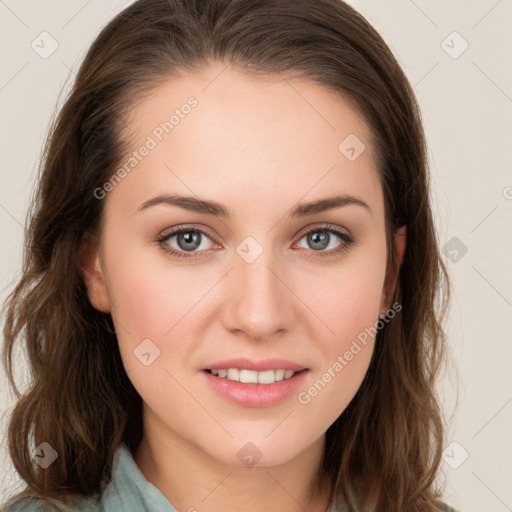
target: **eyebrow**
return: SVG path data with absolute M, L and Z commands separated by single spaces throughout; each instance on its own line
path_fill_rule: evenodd
M 214 201 L 202 199 L 192 196 L 187 196 L 173 194 L 169 195 L 159 195 L 144 202 L 137 210 L 142 211 L 157 205 L 162 205 L 177 206 L 186 210 L 215 216 L 227 219 L 232 219 L 230 211 L 223 205 Z M 362 207 L 372 214 L 371 207 L 361 199 L 349 194 L 343 194 L 297 205 L 292 209 L 288 216 L 289 219 L 296 218 L 300 218 L 338 208 L 350 205 L 354 205 Z

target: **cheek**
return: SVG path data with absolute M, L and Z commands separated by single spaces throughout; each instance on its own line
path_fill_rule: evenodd
M 324 335 L 320 338 L 326 340 L 327 353 L 330 347 L 334 349 L 341 349 L 362 331 L 377 321 L 380 309 L 385 276 L 386 262 L 385 242 L 381 243 L 352 254 L 336 269 L 330 268 L 311 275 L 305 292 L 310 299 L 311 308 L 324 323 Z
M 164 253 L 158 254 L 159 249 L 153 246 L 148 247 L 135 243 L 131 246 L 125 242 L 123 251 L 115 249 L 121 246 L 118 237 L 112 237 L 106 263 L 108 268 L 109 294 L 112 301 L 114 314 L 134 338 L 148 338 L 162 339 L 187 313 L 200 299 L 209 280 L 202 271 L 186 271 L 182 269 L 171 269 Z
M 360 387 L 371 361 L 385 275 L 386 258 L 385 243 L 376 245 L 364 255 L 359 254 L 342 266 L 335 272 L 331 270 L 323 277 L 315 274 L 307 290 L 312 302 L 314 311 L 323 322 L 314 335 L 316 346 L 322 351 L 322 365 L 298 396 L 298 402 L 307 409 L 312 417 L 321 418 L 327 428 L 345 409 Z
M 206 267 L 197 266 L 193 268 L 177 265 L 173 268 L 164 252 L 159 254 L 160 249 L 144 247 L 139 243 L 130 244 L 128 235 L 122 236 L 118 232 L 109 239 L 105 252 L 105 262 L 108 269 L 108 284 L 119 347 L 126 371 L 136 388 L 144 399 L 154 396 L 169 398 L 169 376 L 166 372 L 180 374 L 194 352 L 197 340 L 202 338 L 200 330 L 203 326 L 196 316 L 205 302 L 205 295 L 218 279 L 216 273 Z M 146 366 L 139 356 L 150 352 L 151 365 Z M 179 395 L 179 386 L 175 390 Z
M 142 338 L 152 337 L 159 338 L 172 326 L 174 306 L 177 301 L 176 294 L 169 293 L 169 289 L 172 285 L 164 280 L 160 274 L 153 268 L 131 259 L 122 259 L 110 274 L 109 294 L 113 299 L 113 314 L 135 338 Z
M 160 269 L 147 259 L 147 250 L 130 242 L 130 237 L 119 230 L 111 230 L 112 235 L 105 244 L 105 264 L 108 269 L 108 291 L 111 302 L 112 315 L 115 325 L 119 347 L 126 371 L 137 388 L 138 376 L 146 375 L 148 369 L 152 371 L 161 364 L 166 354 L 165 335 L 178 320 L 177 316 L 180 310 L 178 294 L 170 292 L 174 284 L 171 280 L 166 280 Z M 142 354 L 150 353 L 151 366 L 145 366 Z M 140 353 L 139 347 L 145 347 L 144 351 Z
M 112 312 L 114 319 L 119 348 L 125 370 L 136 390 L 152 410 L 160 410 L 168 408 L 171 398 L 173 406 L 185 411 L 190 397 L 172 377 L 182 381 L 181 363 L 187 360 L 193 348 L 190 343 L 179 342 L 193 335 L 188 313 L 205 293 L 205 282 L 201 283 L 197 277 L 190 278 L 192 273 L 172 272 L 153 257 L 151 262 L 147 255 L 148 250 L 135 248 L 124 251 L 114 251 L 116 239 L 112 239 L 112 250 L 109 254 L 109 294 L 113 303 Z

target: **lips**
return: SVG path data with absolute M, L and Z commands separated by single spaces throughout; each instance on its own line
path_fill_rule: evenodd
M 223 378 L 214 375 L 207 370 L 199 372 L 201 378 L 209 388 L 224 399 L 239 406 L 260 408 L 273 406 L 290 399 L 304 384 L 310 372 L 306 369 L 296 372 L 292 377 L 275 382 L 266 384 L 262 383 L 244 383 Z M 225 360 L 222 364 L 226 364 Z

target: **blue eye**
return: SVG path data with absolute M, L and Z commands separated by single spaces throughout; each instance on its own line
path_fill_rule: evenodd
M 314 252 L 326 252 L 329 254 L 337 253 L 342 250 L 347 249 L 355 240 L 347 234 L 332 228 L 314 228 L 301 237 L 301 240 L 306 237 L 306 242 Z M 335 244 L 336 240 L 337 239 L 341 240 L 341 243 Z
M 192 258 L 196 257 L 194 253 L 203 251 L 209 247 L 204 247 L 204 238 L 210 238 L 207 234 L 200 230 L 193 228 L 182 227 L 176 230 L 163 236 L 158 240 L 164 251 L 181 258 Z M 177 248 L 172 246 L 170 242 L 172 238 L 176 238 Z
M 174 257 L 180 258 L 191 259 L 202 257 L 199 253 L 204 252 L 210 248 L 206 240 L 211 240 L 210 236 L 203 231 L 193 227 L 184 226 L 161 236 L 157 241 L 161 248 L 167 253 Z M 321 257 L 326 257 L 339 255 L 349 249 L 355 242 L 354 238 L 348 234 L 331 225 L 322 225 L 314 228 L 303 234 L 299 240 L 305 239 L 308 245 L 305 249 Z M 172 238 L 176 241 L 171 242 Z

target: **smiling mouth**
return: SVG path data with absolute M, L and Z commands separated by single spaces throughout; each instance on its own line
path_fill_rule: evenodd
M 228 369 L 207 369 L 206 372 L 219 378 L 242 383 L 253 384 L 273 384 L 280 381 L 287 380 L 293 377 L 297 374 L 302 373 L 308 369 L 304 369 L 299 371 L 281 369 L 262 371 L 257 371 L 244 369 L 230 368 Z

